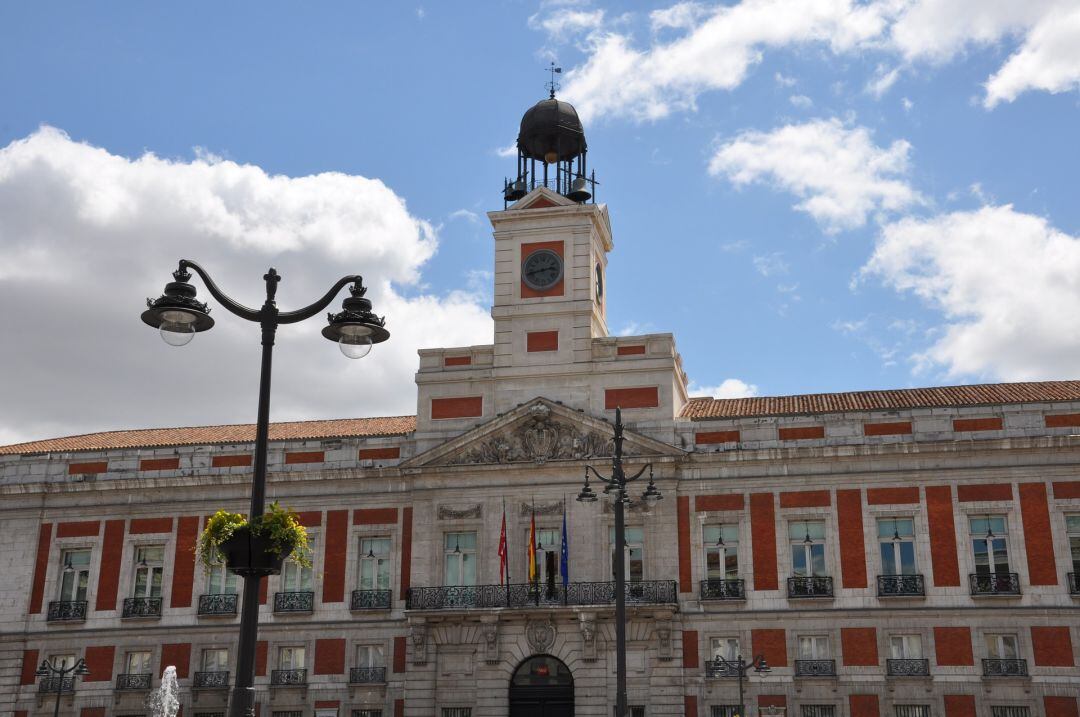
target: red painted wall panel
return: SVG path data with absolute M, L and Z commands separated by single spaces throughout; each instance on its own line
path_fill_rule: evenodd
M 23 650 L 23 657 L 20 681 L 20 685 L 33 685 L 36 681 L 36 673 L 39 663 L 38 659 L 39 655 L 39 651 L 35 649 Z
M 37 548 L 37 554 L 35 564 L 35 569 L 28 610 L 29 614 L 38 614 L 42 609 L 44 588 L 51 545 L 52 523 L 43 523 L 40 527 Z
M 841 641 L 843 657 L 843 665 L 848 666 L 875 666 L 879 664 L 876 633 L 876 628 L 869 627 L 861 628 L 841 628 Z
M 1068 414 L 1046 415 L 1044 418 L 1046 428 L 1075 427 L 1080 426 L 1080 414 Z
M 161 518 L 138 518 L 130 520 L 129 531 L 132 534 L 148 534 L 171 533 L 173 530 L 173 521 L 171 517 L 165 517 Z
M 100 521 L 92 521 L 62 522 L 57 524 L 57 538 L 90 537 L 97 537 L 100 532 Z
M 68 474 L 71 475 L 104 473 L 108 471 L 108 466 L 107 461 L 96 461 L 94 462 L 73 463 L 68 465 Z
M 850 490 L 837 490 L 837 514 L 841 559 L 842 585 L 846 588 L 867 588 L 867 575 L 861 491 L 857 489 Z
M 682 653 L 683 667 L 686 669 L 698 669 L 699 663 L 698 632 L 693 630 L 682 630 Z
M 473 396 L 471 397 L 437 398 L 431 399 L 431 419 L 436 420 L 475 417 L 483 416 L 483 400 L 481 396 Z
M 1044 696 L 1044 706 L 1046 717 L 1080 717 L 1080 711 L 1078 713 L 1077 698 L 1070 696 Z
M 246 467 L 252 465 L 252 454 L 236 454 L 234 455 L 218 455 L 212 457 L 211 466 L 214 468 L 237 467 Z
M 780 508 L 827 507 L 831 505 L 831 496 L 829 490 L 814 490 L 812 491 L 788 491 L 780 493 Z
M 970 629 L 966 627 L 934 627 L 934 634 L 936 661 L 939 666 L 974 666 L 974 661 Z
M 1012 484 L 966 484 L 957 486 L 957 498 L 959 502 L 1003 501 L 1012 500 Z
M 997 417 L 991 418 L 959 419 L 953 419 L 953 430 L 957 432 L 968 432 L 998 430 L 1002 430 L 1002 418 Z
M 267 663 L 268 645 L 267 641 L 259 640 L 256 645 L 255 672 L 256 676 L 265 676 L 267 672 Z
M 779 440 L 791 440 L 820 439 L 825 437 L 824 426 L 799 426 L 797 427 L 782 427 L 778 429 Z
M 750 496 L 751 529 L 753 561 L 753 590 L 778 590 L 777 552 L 775 531 L 776 527 L 774 493 L 755 493 Z
M 394 638 L 393 647 L 393 673 L 404 673 L 406 670 L 407 654 L 407 646 L 406 637 L 402 636 L 398 636 Z
M 174 608 L 191 607 L 195 568 L 195 545 L 198 537 L 200 518 L 196 516 L 186 516 L 178 518 L 177 535 L 173 563 L 173 570 L 170 606 Z
M 905 435 L 913 433 L 911 421 L 904 421 L 902 422 L 870 423 L 864 424 L 864 435 L 869 436 L 896 435 Z
M 612 410 L 617 408 L 628 409 L 657 407 L 659 404 L 658 387 L 635 387 L 633 388 L 605 389 L 605 409 Z
M 738 442 L 740 439 L 740 430 L 728 430 L 722 431 L 699 432 L 695 433 L 695 444 L 700 445 L 705 445 L 732 442 Z
M 763 655 L 770 667 L 788 667 L 786 648 L 786 638 L 784 629 L 753 629 L 751 633 L 751 639 L 753 655 Z
M 975 699 L 973 695 L 944 695 L 943 697 L 946 717 L 976 717 Z
M 358 449 L 358 460 L 383 460 L 396 459 L 400 458 L 400 447 L 395 446 L 389 447 Z
M 684 695 L 684 717 L 698 717 L 698 708 L 697 697 L 693 695 Z
M 924 489 L 929 531 L 934 585 L 938 587 L 960 585 L 959 570 L 953 506 L 950 486 L 928 486 Z
M 325 538 L 323 594 L 322 601 L 326 603 L 344 602 L 346 562 L 348 542 L 349 510 L 327 510 Z
M 1058 581 L 1048 503 L 1046 483 L 1025 483 L 1018 486 L 1029 578 L 1032 585 L 1057 585 Z
M 179 457 L 173 457 L 169 458 L 164 458 L 142 459 L 139 463 L 139 471 L 168 470 L 177 470 L 179 467 Z
M 878 696 L 873 694 L 850 694 L 849 699 L 850 717 L 879 717 L 880 713 Z
M 1070 628 L 1066 626 L 1031 626 L 1031 632 L 1033 652 L 1035 665 L 1053 667 L 1074 667 L 1073 647 L 1071 640 Z
M 1075 499 L 1080 498 L 1080 481 L 1057 481 L 1052 483 L 1054 498 L 1059 500 L 1066 499 Z
M 918 487 L 886 487 L 882 488 L 867 488 L 867 503 L 870 505 L 915 504 L 919 503 L 919 491 Z
M 404 717 L 405 713 L 405 702 L 403 698 L 399 698 L 394 700 L 394 717 Z
M 284 462 L 286 465 L 297 464 L 302 464 L 319 463 L 324 461 L 324 451 L 299 451 L 295 452 L 286 452 Z
M 688 593 L 693 592 L 690 537 L 690 519 L 689 496 L 677 496 L 677 516 L 679 587 L 680 593 Z
M 551 352 L 558 351 L 559 347 L 559 331 L 536 331 L 536 332 L 526 332 L 526 352 Z
M 617 347 L 617 356 L 634 355 L 642 355 L 646 353 L 646 349 L 645 345 L 641 344 L 639 345 L 626 345 Z
M 110 611 L 116 609 L 119 584 L 120 565 L 121 561 L 125 536 L 125 520 L 120 519 L 106 521 L 102 546 L 102 554 L 98 584 L 98 590 L 95 609 L 99 611 Z
M 455 357 L 444 357 L 444 366 L 456 366 L 471 365 L 472 361 L 470 356 L 457 356 Z
M 406 506 L 402 512 L 401 545 L 401 564 L 400 595 L 403 599 L 411 585 L 411 565 L 412 543 L 412 520 L 413 510 L 411 506 Z
M 342 638 L 331 638 L 327 639 L 317 639 L 315 644 L 314 675 L 335 675 L 344 674 L 345 664 L 346 640 Z
M 85 648 L 84 658 L 90 673 L 81 679 L 86 682 L 108 682 L 112 680 L 115 654 L 115 646 L 91 646 Z
M 742 510 L 745 506 L 745 496 L 741 494 L 717 495 L 699 495 L 695 497 L 695 511 L 699 512 L 712 511 L 735 510 Z
M 353 525 L 391 525 L 396 523 L 398 519 L 397 508 L 371 508 L 367 509 L 357 509 L 353 511 Z
M 190 667 L 191 655 L 191 643 L 172 643 L 162 645 L 161 656 L 161 672 L 166 667 L 171 665 L 176 667 L 176 672 L 177 678 L 183 679 L 188 677 Z

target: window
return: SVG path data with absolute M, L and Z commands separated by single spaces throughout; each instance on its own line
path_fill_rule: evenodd
M 476 584 L 476 532 L 454 532 L 444 534 L 444 576 L 445 584 L 449 586 L 471 586 Z
M 994 573 L 1010 573 L 1009 566 L 1007 544 L 1007 528 L 1005 516 L 988 516 L 969 518 L 971 540 L 972 542 L 976 575 L 986 575 Z
M 991 705 L 992 717 L 1030 717 L 1030 711 L 1028 706 L 999 706 Z
M 201 671 L 206 672 L 223 672 L 228 671 L 228 650 L 219 648 L 210 648 L 202 650 Z
M 828 637 L 823 635 L 812 635 L 810 636 L 799 636 L 798 641 L 798 651 L 799 659 L 811 660 L 822 659 L 828 659 L 830 656 Z
M 444 707 L 442 710 L 442 717 L 471 717 L 471 707 Z
M 929 705 L 905 705 L 897 704 L 895 707 L 895 717 L 930 717 L 930 710 Z
M 359 710 L 352 710 L 352 717 L 382 717 L 382 711 L 379 709 L 363 709 Z
M 91 550 L 87 549 L 62 550 L 61 556 L 60 601 L 86 601 L 90 567 Z
M 391 546 L 391 540 L 387 537 L 360 537 L 360 555 L 359 590 L 390 590 L 391 564 L 390 560 Z
M 54 655 L 50 655 L 48 659 L 54 667 L 66 669 L 73 667 L 76 661 L 76 656 L 73 654 L 56 654 Z
M 722 658 L 729 661 L 736 661 L 739 655 L 739 640 L 735 637 L 719 637 L 711 639 L 711 649 L 712 659 L 715 660 Z
M 883 575 L 910 575 L 917 574 L 914 537 L 914 520 L 910 518 L 892 518 L 878 520 L 878 533 Z
M 1016 635 L 1012 634 L 985 634 L 985 640 L 989 659 L 1015 659 L 1019 658 L 1018 644 Z
M 829 704 L 807 705 L 801 705 L 802 717 L 835 717 L 836 713 L 834 705 Z
M 357 649 L 357 659 L 356 666 L 362 668 L 378 668 L 385 667 L 385 661 L 383 647 L 378 645 L 360 645 Z
M 152 673 L 151 664 L 151 653 L 148 651 L 137 651 L 133 652 L 127 652 L 125 656 L 123 673 L 131 675 L 140 675 Z
M 625 568 L 624 575 L 625 579 L 631 581 L 640 581 L 644 579 L 643 534 L 643 527 L 625 527 L 624 532 L 624 564 Z M 614 529 L 612 526 L 609 537 L 611 545 L 615 545 Z M 614 579 L 615 555 L 612 551 L 612 575 Z
M 281 573 L 281 588 L 283 592 L 313 592 L 313 567 L 304 567 L 291 556 L 283 565 Z M 312 555 L 316 555 L 315 546 L 315 537 L 309 535 L 309 545 Z
M 705 551 L 706 567 L 706 578 L 711 579 L 737 579 L 739 575 L 738 564 L 738 526 L 733 524 L 703 526 L 703 542 Z
M 538 570 L 537 581 L 553 588 L 556 584 L 561 582 L 561 577 L 559 572 L 561 541 L 561 530 L 556 528 L 542 528 L 538 527 L 536 531 L 536 540 L 537 566 Z M 526 531 L 524 545 L 528 547 L 529 531 Z M 527 564 L 523 578 L 528 579 L 528 566 Z
M 280 647 L 278 651 L 278 667 L 282 670 L 297 670 L 305 668 L 305 647 L 291 646 L 289 647 Z
M 713 705 L 711 708 L 710 717 L 740 717 L 740 705 Z
M 923 659 L 922 649 L 921 636 L 916 634 L 908 634 L 904 635 L 891 635 L 889 639 L 890 643 L 890 657 L 893 659 Z
M 791 550 L 793 576 L 798 577 L 827 576 L 825 556 L 825 525 L 823 521 L 797 521 L 789 524 L 789 535 Z
M 237 594 L 237 576 L 233 573 L 227 570 L 221 555 L 217 553 L 213 565 L 208 572 L 208 594 L 216 595 L 223 594 Z
M 1071 515 L 1066 517 L 1066 524 L 1071 556 L 1072 570 L 1075 574 L 1080 575 L 1080 515 Z
M 161 592 L 163 572 L 164 546 L 138 546 L 135 550 L 135 572 L 132 598 L 155 598 L 161 596 Z

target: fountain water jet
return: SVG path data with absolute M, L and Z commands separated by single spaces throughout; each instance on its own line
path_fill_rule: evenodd
M 176 675 L 176 666 L 167 666 L 162 675 L 160 687 L 148 695 L 146 702 L 147 707 L 153 717 L 176 717 L 179 711 L 180 703 L 178 698 L 179 690 Z

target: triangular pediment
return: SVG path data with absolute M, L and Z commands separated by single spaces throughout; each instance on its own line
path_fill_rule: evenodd
M 402 467 L 502 464 L 543 464 L 549 462 L 587 460 L 611 456 L 613 428 L 610 423 L 543 398 L 538 397 L 493 420 L 402 463 Z M 622 454 L 627 458 L 646 457 L 683 456 L 685 452 L 675 447 L 626 429 Z
M 516 210 L 535 209 L 559 206 L 576 206 L 575 202 L 544 186 L 540 186 L 531 191 L 519 200 L 508 207 L 508 210 Z

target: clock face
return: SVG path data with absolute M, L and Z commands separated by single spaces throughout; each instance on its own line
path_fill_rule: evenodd
M 596 297 L 597 301 L 602 301 L 604 289 L 603 278 L 603 274 L 601 264 L 597 263 L 595 266 Z
M 522 265 L 522 281 L 530 288 L 534 290 L 546 290 L 558 283 L 563 276 L 563 262 L 557 253 L 548 249 L 539 249 L 528 255 Z

